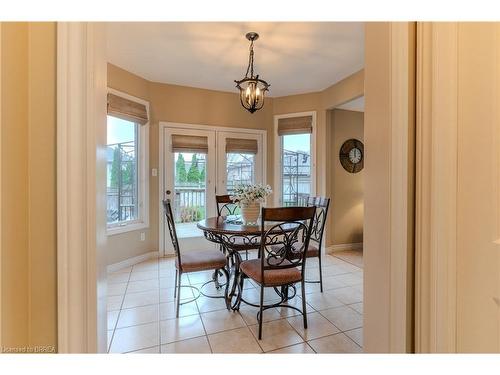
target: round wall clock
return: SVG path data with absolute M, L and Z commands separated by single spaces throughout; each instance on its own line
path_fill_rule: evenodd
M 341 147 L 339 153 L 339 157 L 341 164 L 345 170 L 351 173 L 358 173 L 363 169 L 364 165 L 364 146 L 362 142 L 356 139 L 350 139 L 345 141 Z

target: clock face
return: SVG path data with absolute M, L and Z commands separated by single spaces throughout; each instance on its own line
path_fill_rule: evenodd
M 341 147 L 339 154 L 339 158 L 342 165 L 344 169 L 350 173 L 358 173 L 363 169 L 364 165 L 364 146 L 362 142 L 356 139 L 350 139 L 345 141 Z
M 362 158 L 362 156 L 361 151 L 357 148 L 353 148 L 349 151 L 349 155 L 348 156 L 351 163 L 356 164 L 360 162 Z

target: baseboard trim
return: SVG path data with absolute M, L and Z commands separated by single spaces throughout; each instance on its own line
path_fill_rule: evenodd
M 129 267 L 147 260 L 157 258 L 159 257 L 159 252 L 157 251 L 152 251 L 154 252 L 150 252 L 133 257 L 107 266 L 107 272 L 109 273 L 118 271 L 124 268 Z
M 341 251 L 352 250 L 358 250 L 363 249 L 363 243 L 361 242 L 359 243 L 350 243 L 333 245 L 326 248 L 326 253 L 332 253 Z

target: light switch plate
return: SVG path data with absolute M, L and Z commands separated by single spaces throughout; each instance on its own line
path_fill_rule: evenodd
M 151 171 L 152 176 L 156 177 L 157 175 L 157 169 L 155 168 L 154 167 Z
M 145 241 L 145 232 L 141 232 L 140 235 L 140 239 L 141 241 Z

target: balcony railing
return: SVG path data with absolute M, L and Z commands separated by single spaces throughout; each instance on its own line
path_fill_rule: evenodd
M 109 223 L 132 220 L 136 219 L 137 213 L 136 205 L 134 202 L 134 194 L 132 190 L 122 190 L 120 196 L 118 188 L 113 188 L 107 187 L 107 222 Z
M 295 193 L 291 194 L 283 194 L 283 206 L 287 207 L 294 206 L 307 206 L 308 198 L 309 198 L 309 194 L 303 193 Z
M 179 223 L 186 223 L 199 221 L 205 218 L 205 211 L 206 193 L 204 187 L 180 186 L 175 186 L 174 209 L 174 213 L 175 221 Z

